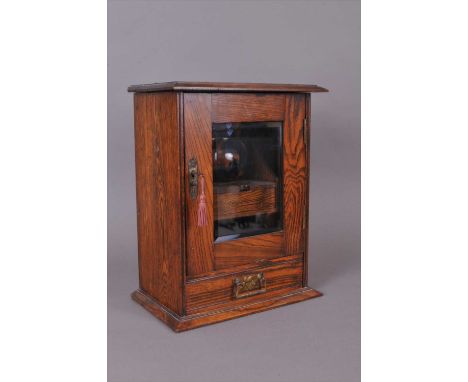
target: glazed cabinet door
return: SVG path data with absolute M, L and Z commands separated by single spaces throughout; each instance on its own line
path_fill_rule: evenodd
M 302 94 L 274 94 L 184 93 L 183 100 L 186 188 L 186 261 L 187 277 L 194 278 L 218 271 L 228 271 L 303 256 L 305 247 L 307 175 L 308 171 L 305 127 L 306 96 Z

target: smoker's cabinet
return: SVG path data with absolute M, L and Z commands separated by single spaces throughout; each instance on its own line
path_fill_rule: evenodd
M 177 332 L 254 313 L 319 296 L 319 292 L 307 286 L 307 272 L 310 104 L 310 93 L 328 91 L 316 85 L 244 84 L 231 83 L 173 82 L 131 86 L 128 90 L 134 94 L 137 206 L 139 276 L 139 289 L 132 294 L 133 299 Z

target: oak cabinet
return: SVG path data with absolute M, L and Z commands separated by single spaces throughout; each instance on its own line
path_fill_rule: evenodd
M 319 292 L 307 286 L 307 266 L 310 106 L 310 93 L 328 91 L 316 85 L 247 84 L 229 83 L 172 82 L 130 86 L 128 90 L 134 94 L 139 279 L 139 289 L 132 294 L 133 299 L 176 331 L 186 330 L 320 296 Z

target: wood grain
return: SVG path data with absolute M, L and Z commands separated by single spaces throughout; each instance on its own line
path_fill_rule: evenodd
M 282 257 L 284 254 L 284 236 L 282 232 L 274 232 L 266 234 L 252 236 L 220 243 L 215 243 L 214 249 L 215 255 L 215 264 L 217 270 L 226 269 L 241 265 L 250 264 L 254 265 L 277 257 Z
M 214 324 L 228 320 L 245 316 L 269 310 L 275 308 L 295 303 L 322 296 L 323 294 L 309 287 L 304 287 L 285 294 L 259 301 L 238 306 L 230 307 L 205 313 L 196 314 L 185 316 L 180 316 L 173 312 L 162 306 L 143 291 L 139 290 L 132 293 L 132 299 L 143 307 L 153 315 L 165 323 L 176 332 L 180 332 L 193 329 L 204 326 Z
M 230 267 L 216 270 L 200 275 L 191 278 L 187 278 L 186 282 L 200 281 L 210 279 L 216 277 L 228 275 L 244 271 L 252 270 L 253 271 L 264 268 L 264 267 L 276 265 L 284 262 L 291 261 L 303 261 L 303 254 L 296 254 L 298 255 L 290 256 L 276 257 L 269 259 L 260 259 L 254 263 L 252 263 L 241 265 L 237 265 Z
M 174 83 L 156 87 L 148 93 L 138 93 L 134 95 L 138 242 L 140 289 L 132 294 L 132 298 L 176 331 L 186 330 L 250 314 L 322 295 L 307 287 L 307 250 L 309 172 L 310 96 L 299 89 L 294 94 L 292 89 L 280 91 L 276 84 L 266 86 L 256 94 L 249 93 L 247 84 L 226 85 L 224 94 L 204 92 L 214 84 Z M 283 121 L 283 231 L 243 238 L 214 244 L 214 212 L 223 217 L 245 216 L 243 210 L 247 208 L 250 214 L 277 204 L 272 196 L 256 194 L 255 187 L 239 193 L 233 201 L 223 200 L 219 209 L 220 199 L 214 200 L 212 164 L 212 130 L 213 116 L 227 122 Z M 187 165 L 191 157 L 197 158 L 199 170 L 206 178 L 206 192 L 208 211 L 208 226 L 197 227 L 198 200 L 190 200 Z M 233 296 L 233 278 L 263 272 L 266 278 L 266 292 L 238 299 Z M 278 181 L 274 176 L 269 177 L 262 172 L 262 180 Z M 215 198 L 230 198 L 229 191 Z M 202 93 L 193 92 L 197 85 L 203 88 Z M 179 91 L 177 86 L 187 86 L 189 90 Z M 269 86 L 279 91 L 273 90 L 267 93 Z
M 182 313 L 185 314 L 185 284 L 187 276 L 186 251 L 186 240 L 185 236 L 186 230 L 186 213 L 185 192 L 186 182 L 185 159 L 185 148 L 184 125 L 184 93 L 178 91 L 177 96 L 177 112 L 179 131 L 179 152 L 180 156 L 179 160 L 181 164 L 182 168 L 180 172 L 180 183 L 181 205 L 182 217 L 180 220 L 181 231 L 184 235 L 181 239 L 181 251 L 182 255 L 181 268 L 182 278 L 181 282 L 182 298 Z
M 301 84 L 276 84 L 254 83 L 238 83 L 216 82 L 200 82 L 178 81 L 171 82 L 134 85 L 128 87 L 128 92 L 146 92 L 169 91 L 205 92 L 279 92 L 283 93 L 292 92 L 300 92 L 304 93 L 317 92 L 327 92 L 328 90 L 317 85 Z
M 212 94 L 212 121 L 216 123 L 235 122 L 275 121 L 282 121 L 284 118 L 284 106 L 285 96 L 281 94 L 266 95 L 262 94 Z
M 192 93 L 184 95 L 184 125 L 185 147 L 185 171 L 188 175 L 188 162 L 192 157 L 197 160 L 199 173 L 204 175 L 206 182 L 206 195 L 208 224 L 202 227 L 197 226 L 198 199 L 191 200 L 188 179 L 185 187 L 187 239 L 186 245 L 187 275 L 191 277 L 214 270 L 214 255 L 213 251 L 214 231 L 213 208 L 212 141 L 211 106 L 211 95 Z
M 152 94 L 135 94 L 135 138 L 138 236 L 140 288 L 144 290 L 155 299 L 175 312 L 182 313 L 182 288 L 183 284 L 182 271 L 182 242 L 184 235 L 180 222 L 183 218 L 181 206 L 180 168 L 179 155 L 180 150 L 177 111 L 177 97 L 175 93 L 156 93 Z
M 236 218 L 255 215 L 259 213 L 273 213 L 277 211 L 276 200 L 276 193 L 277 195 L 275 184 L 272 182 L 271 184 L 263 185 L 258 185 L 252 184 L 249 191 L 219 193 L 215 192 L 214 197 L 214 213 L 215 219 L 225 219 Z
M 233 282 L 236 277 L 241 277 L 248 274 L 254 274 L 259 272 L 258 269 L 255 273 L 250 271 L 213 278 L 207 280 L 188 282 L 186 285 L 186 309 L 188 314 L 204 312 L 215 309 L 219 309 L 228 305 L 231 306 L 242 305 L 247 302 L 251 302 L 271 297 L 295 289 L 302 287 L 302 260 L 295 262 L 288 262 L 273 266 L 264 268 L 261 270 L 264 274 L 266 280 L 267 290 L 265 294 L 259 294 L 241 299 L 235 299 L 233 296 Z
M 306 190 L 308 171 L 306 164 L 306 149 L 303 132 L 303 127 L 305 115 L 305 102 L 304 95 L 298 94 L 286 95 L 286 108 L 284 126 L 283 158 L 284 178 L 283 194 L 285 249 L 287 255 L 292 255 L 304 251 L 304 233 L 305 227 L 304 220 L 305 216 Z
M 304 263 L 303 282 L 303 286 L 308 286 L 308 269 L 309 245 L 308 247 L 309 239 L 309 220 L 310 190 L 310 145 L 311 127 L 310 129 L 311 121 L 311 115 L 310 94 L 306 94 L 305 97 L 306 122 L 304 127 L 306 130 L 305 136 L 306 156 L 306 176 L 305 211 L 306 209 L 305 218 L 305 225 L 304 236 L 305 234 L 304 242 L 305 240 L 304 249 Z

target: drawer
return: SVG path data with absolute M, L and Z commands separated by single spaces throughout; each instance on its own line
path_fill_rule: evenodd
M 277 212 L 277 186 L 276 182 L 243 181 L 241 182 L 235 182 L 214 186 L 214 215 L 218 220 L 241 218 L 239 217 L 253 216 L 257 214 L 268 214 Z
M 303 279 L 303 259 L 289 262 L 281 263 L 277 265 L 234 273 L 228 275 L 216 276 L 200 280 L 192 280 L 186 284 L 186 313 L 189 314 L 201 313 L 231 306 L 237 306 L 263 300 L 283 294 L 302 287 Z

